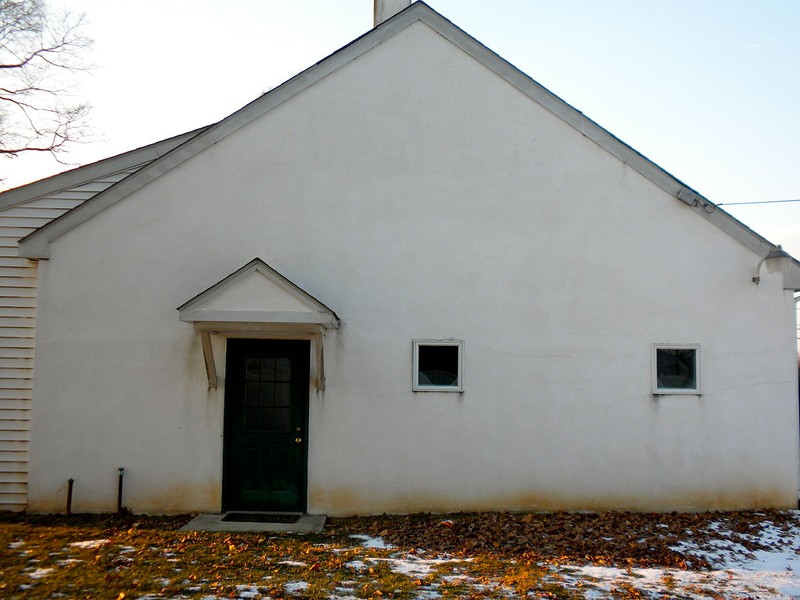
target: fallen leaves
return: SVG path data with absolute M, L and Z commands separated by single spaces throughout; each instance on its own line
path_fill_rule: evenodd
M 444 520 L 438 515 L 413 515 L 405 517 L 385 517 L 373 531 L 382 527 L 381 536 L 393 545 L 406 548 L 419 547 L 439 552 L 459 553 L 492 552 L 503 556 L 520 555 L 535 557 L 542 560 L 591 562 L 602 565 L 631 566 L 655 566 L 696 569 L 709 568 L 704 558 L 683 554 L 673 549 L 688 537 L 701 546 L 705 542 L 719 537 L 712 524 L 721 524 L 728 532 L 726 539 L 751 551 L 768 549 L 754 539 L 765 521 L 786 528 L 796 522 L 790 513 L 772 511 L 767 512 L 693 513 L 566 513 L 526 514 L 504 513 L 460 514 Z
M 49 598 L 53 596 L 117 598 L 211 594 L 218 597 L 278 597 L 327 598 L 337 594 L 379 598 L 412 598 L 429 592 L 443 597 L 486 598 L 532 595 L 541 598 L 571 598 L 576 590 L 595 585 L 590 576 L 573 575 L 568 592 L 565 583 L 580 565 L 616 566 L 623 573 L 605 597 L 642 598 L 637 567 L 706 568 L 704 559 L 675 548 L 688 540 L 696 547 L 734 548 L 741 553 L 762 551 L 768 543 L 784 544 L 798 535 L 797 515 L 778 511 L 699 514 L 572 513 L 522 514 L 501 513 L 367 517 L 329 520 L 329 528 L 320 536 L 204 533 L 174 531 L 188 519 L 101 516 L 49 517 L 0 515 L 0 590 L 6 595 L 15 590 L 24 598 Z M 664 588 L 686 585 L 666 575 L 659 583 Z M 772 537 L 758 535 L 766 527 L 772 528 Z M 394 546 L 385 547 L 378 536 Z

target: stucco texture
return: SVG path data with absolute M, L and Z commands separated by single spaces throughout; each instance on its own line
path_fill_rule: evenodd
M 793 300 L 777 275 L 763 275 L 760 287 L 750 282 L 758 257 L 427 27 L 418 22 L 53 242 L 50 261 L 42 261 L 34 394 L 30 495 L 30 510 L 63 510 L 67 478 L 76 478 L 74 510 L 115 510 L 117 466 L 126 467 L 125 504 L 137 512 L 219 511 L 221 490 L 225 339 L 214 336 L 220 387 L 209 391 L 198 336 L 174 309 L 257 256 L 337 312 L 343 325 L 325 339 L 326 391 L 310 391 L 308 512 L 334 515 L 415 511 L 585 509 L 685 510 L 793 506 L 797 499 L 798 429 Z M 464 340 L 463 393 L 411 392 L 413 339 Z M 652 346 L 655 342 L 700 344 L 702 395 L 652 395 Z

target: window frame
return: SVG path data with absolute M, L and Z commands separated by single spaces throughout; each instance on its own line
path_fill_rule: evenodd
M 700 344 L 694 343 L 684 343 L 680 344 L 670 343 L 654 343 L 652 346 L 652 391 L 653 395 L 701 395 L 701 348 Z M 695 378 L 695 386 L 692 388 L 667 388 L 658 386 L 658 363 L 657 358 L 658 350 L 693 350 L 695 354 L 694 374 Z
M 412 390 L 415 392 L 433 392 L 458 393 L 463 392 L 463 374 L 464 352 L 464 344 L 463 340 L 441 339 L 437 340 L 425 339 L 414 339 L 412 343 Z M 420 346 L 443 346 L 456 347 L 458 351 L 457 364 L 458 371 L 456 381 L 456 385 L 452 386 L 438 385 L 428 385 L 419 383 L 419 350 Z

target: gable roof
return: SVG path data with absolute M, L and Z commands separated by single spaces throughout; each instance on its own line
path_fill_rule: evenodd
M 20 242 L 20 255 L 30 258 L 48 258 L 50 242 L 249 123 L 416 22 L 423 23 L 530 98 L 684 204 L 690 209 L 734 238 L 762 258 L 776 246 L 687 185 L 629 146 L 469 35 L 423 2 L 418 0 L 402 11 L 344 47 L 217 123 L 201 130 L 181 144 L 80 206 L 29 235 Z M 795 271 L 785 276 L 785 287 L 800 290 L 800 263 L 795 261 Z M 5 195 L 0 195 L 1 207 Z

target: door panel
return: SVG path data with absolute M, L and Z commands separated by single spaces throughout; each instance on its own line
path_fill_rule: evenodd
M 223 491 L 223 510 L 281 511 L 304 511 L 306 507 L 308 393 L 310 342 L 294 340 L 243 340 L 229 339 L 227 349 Z

